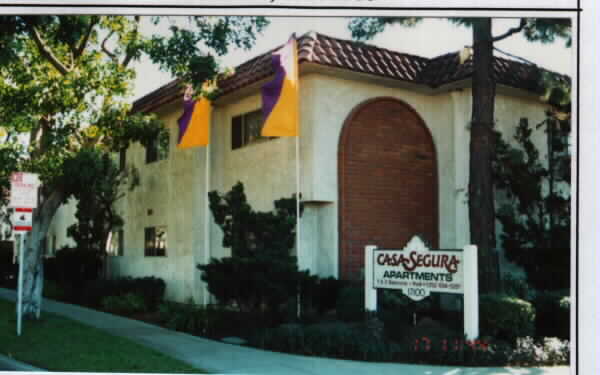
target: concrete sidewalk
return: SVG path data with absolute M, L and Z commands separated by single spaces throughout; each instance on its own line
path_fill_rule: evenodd
M 331 375 L 335 374 L 356 375 L 371 374 L 392 375 L 503 375 L 507 374 L 520 375 L 569 375 L 569 367 L 533 368 L 465 368 L 455 367 L 362 362 L 292 355 L 272 352 L 218 342 L 193 336 L 137 321 L 77 306 L 44 299 L 42 307 L 44 311 L 55 313 L 107 331 L 114 335 L 121 336 L 155 349 L 199 368 L 218 373 L 253 374 L 280 374 L 299 375 L 320 374 Z M 17 295 L 14 291 L 0 288 L 0 298 L 14 301 Z

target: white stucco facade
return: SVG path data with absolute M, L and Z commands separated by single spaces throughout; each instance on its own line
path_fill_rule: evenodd
M 145 149 L 140 145 L 134 145 L 127 150 L 127 163 L 135 166 L 140 172 L 141 185 L 117 204 L 125 220 L 123 256 L 111 257 L 110 269 L 113 276 L 154 276 L 163 278 L 167 284 L 167 299 L 203 302 L 205 289 L 196 266 L 211 258 L 229 255 L 229 250 L 222 247 L 222 232 L 209 215 L 208 239 L 205 230 L 207 181 L 210 189 L 225 193 L 238 181 L 243 182 L 248 199 L 255 210 L 272 210 L 274 200 L 292 195 L 296 191 L 295 138 L 280 138 L 255 143 L 233 150 L 231 146 L 231 121 L 234 116 L 260 109 L 261 105 L 259 86 L 216 100 L 213 114 L 210 146 L 184 150 L 176 149 L 177 119 L 182 113 L 181 101 L 177 101 L 159 108 L 156 112 L 164 121 L 170 132 L 170 147 L 167 159 L 145 164 Z M 431 133 L 437 155 L 439 224 L 439 244 L 441 248 L 461 248 L 470 241 L 467 200 L 469 153 L 469 122 L 471 114 L 471 93 L 468 82 L 434 90 L 421 88 L 393 82 L 366 78 L 362 75 L 308 67 L 301 71 L 300 134 L 301 194 L 305 203 L 300 244 L 304 265 L 316 274 L 338 276 L 339 263 L 338 150 L 339 140 L 345 120 L 355 108 L 366 101 L 382 97 L 391 97 L 406 103 L 418 113 Z M 527 117 L 532 125 L 544 120 L 545 105 L 535 96 L 516 90 L 499 87 L 496 102 L 496 127 L 510 138 L 520 118 Z M 144 227 L 167 226 L 167 256 L 144 256 Z M 207 173 L 207 151 L 210 161 Z

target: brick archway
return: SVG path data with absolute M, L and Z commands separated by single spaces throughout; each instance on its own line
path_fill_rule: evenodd
M 415 234 L 419 234 L 429 245 L 438 247 L 438 194 L 437 159 L 432 136 L 420 116 L 408 104 L 392 98 L 377 98 L 361 104 L 354 109 L 345 121 L 342 131 L 338 151 L 339 211 L 339 274 L 341 279 L 357 279 L 364 264 L 364 246 L 374 244 L 381 248 L 401 248 Z

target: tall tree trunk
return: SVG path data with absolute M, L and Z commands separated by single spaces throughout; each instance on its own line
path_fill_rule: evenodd
M 24 316 L 30 318 L 34 316 L 41 305 L 44 278 L 43 275 L 43 258 L 41 242 L 47 234 L 50 223 L 56 212 L 63 200 L 64 194 L 61 190 L 56 190 L 45 200 L 35 212 L 33 219 L 33 229 L 26 238 L 24 257 L 23 288 L 23 312 Z
M 499 286 L 499 278 L 495 253 L 495 217 L 493 188 L 491 170 L 491 158 L 494 147 L 494 136 L 493 132 L 494 120 L 495 83 L 493 75 L 493 46 L 491 26 L 491 19 L 487 18 L 476 19 L 473 25 L 473 58 L 474 68 L 472 88 L 472 110 L 470 152 L 469 205 L 469 215 L 471 238 L 471 242 L 477 246 L 479 251 L 479 286 L 481 293 L 497 291 Z

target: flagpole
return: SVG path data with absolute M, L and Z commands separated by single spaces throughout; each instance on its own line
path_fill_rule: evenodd
M 208 196 L 210 184 L 210 143 L 209 141 L 205 148 L 206 150 L 205 163 L 206 161 L 205 170 L 205 197 L 204 202 L 205 206 L 204 209 L 205 214 L 204 221 L 204 264 L 208 264 L 210 260 L 210 236 L 209 238 L 210 227 L 209 225 L 210 217 L 209 196 Z M 204 306 L 207 306 L 209 302 L 209 296 L 208 283 L 204 283 L 206 288 L 203 295 L 203 302 Z
M 302 267 L 304 266 L 304 255 L 301 250 L 300 243 L 301 232 L 300 211 L 300 160 L 299 139 L 300 137 L 298 133 L 295 138 L 296 160 L 296 214 L 297 222 L 296 226 L 297 254 L 297 261 L 299 270 L 302 271 Z M 301 312 L 301 289 L 299 286 L 298 290 L 297 305 L 297 317 L 300 318 Z

